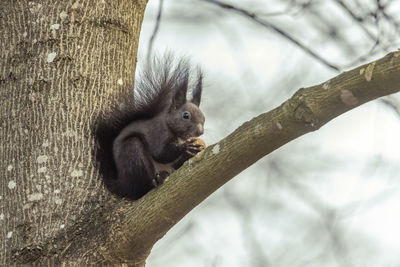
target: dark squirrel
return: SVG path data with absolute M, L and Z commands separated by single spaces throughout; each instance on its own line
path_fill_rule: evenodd
M 190 67 L 186 60 L 181 60 L 175 64 L 170 55 L 161 59 L 154 59 L 145 69 L 136 82 L 136 93 L 140 97 L 137 101 L 130 97 L 126 97 L 123 104 L 112 110 L 108 116 L 99 116 L 96 126 L 95 133 L 97 144 L 96 155 L 100 171 L 109 190 L 119 196 L 135 200 L 141 197 L 153 188 L 161 184 L 172 171 L 177 169 L 187 160 L 205 148 L 196 142 L 196 137 L 202 135 L 205 118 L 199 108 L 202 90 L 202 72 L 198 70 L 195 84 L 192 93 L 192 99 L 188 101 L 186 97 L 189 85 Z

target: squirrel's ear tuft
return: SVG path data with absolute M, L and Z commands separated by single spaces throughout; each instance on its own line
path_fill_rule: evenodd
M 198 70 L 198 74 L 196 87 L 194 88 L 193 93 L 193 97 L 191 101 L 191 102 L 197 106 L 201 105 L 200 104 L 202 91 L 202 83 L 203 75 L 201 71 L 202 70 Z
M 189 69 L 185 67 L 175 70 L 180 72 L 177 76 L 178 81 L 175 88 L 174 95 L 172 103 L 172 108 L 178 108 L 182 106 L 186 103 L 186 98 L 188 86 L 189 73 Z

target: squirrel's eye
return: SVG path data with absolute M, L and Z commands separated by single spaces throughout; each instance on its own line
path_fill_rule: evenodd
M 182 118 L 187 120 L 191 118 L 191 114 L 187 111 L 184 111 L 182 114 Z

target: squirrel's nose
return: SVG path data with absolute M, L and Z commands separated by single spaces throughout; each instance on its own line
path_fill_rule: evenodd
M 204 130 L 203 126 L 200 122 L 197 126 L 197 136 L 199 136 L 203 134 Z

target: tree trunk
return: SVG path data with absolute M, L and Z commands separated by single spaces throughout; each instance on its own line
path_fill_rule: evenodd
M 93 163 L 92 151 L 94 146 L 91 131 L 96 114 L 116 101 L 116 92 L 131 91 L 133 87 L 138 42 L 146 1 L 112 0 L 92 1 L 88 0 L 70 1 L 15 1 L 3 0 L 0 5 L 0 153 L 0 266 L 10 266 L 23 263 L 54 266 L 62 263 L 66 266 L 84 266 L 94 262 L 103 263 L 108 261 L 99 253 L 94 253 L 105 239 L 107 224 L 102 224 L 103 203 L 110 197 L 103 187 Z M 83 227 L 82 224 L 97 220 L 97 229 Z

